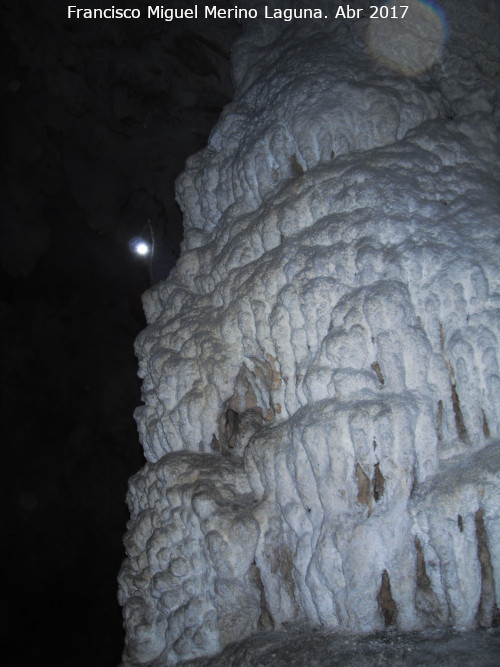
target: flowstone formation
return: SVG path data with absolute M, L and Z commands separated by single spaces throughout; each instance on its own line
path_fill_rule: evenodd
M 184 215 L 185 237 L 182 255 L 169 279 L 148 291 L 143 300 L 149 325 L 137 341 L 144 405 L 137 409 L 137 421 L 148 464 L 131 480 L 128 501 L 132 517 L 125 540 L 127 555 L 120 576 L 120 597 L 128 633 L 123 665 L 168 665 L 199 656 L 211 655 L 259 630 L 272 631 L 298 625 L 357 635 L 396 627 L 402 631 L 443 627 L 467 630 L 496 623 L 500 591 L 500 376 L 498 367 L 500 324 L 500 206 L 498 132 L 498 8 L 489 2 L 445 2 L 441 14 L 413 0 L 404 21 L 408 35 L 378 33 L 367 13 L 356 20 L 249 21 L 245 35 L 233 48 L 235 96 L 213 131 L 206 149 L 191 158 L 177 184 L 177 196 Z M 423 25 L 432 26 L 436 50 L 420 62 L 417 49 Z M 323 11 L 332 18 L 339 3 L 324 2 Z

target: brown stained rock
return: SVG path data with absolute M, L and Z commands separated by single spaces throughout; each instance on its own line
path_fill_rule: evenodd
M 294 153 L 291 158 L 291 167 L 292 171 L 295 175 L 299 176 L 304 174 L 304 170 L 300 163 L 299 162 L 295 153 Z
M 359 464 L 356 464 L 356 468 L 355 470 L 358 486 L 358 494 L 357 498 L 359 502 L 371 508 L 372 502 L 371 485 L 370 480 Z
M 484 519 L 484 512 L 481 507 L 475 514 L 476 535 L 478 547 L 478 556 L 481 567 L 481 595 L 478 612 L 478 622 L 481 627 L 487 628 L 500 625 L 500 614 L 496 600 L 494 574 L 491 562 L 490 552 L 488 547 L 487 534 Z
M 384 386 L 385 382 L 385 380 L 380 367 L 379 363 L 376 361 L 371 364 L 372 371 L 373 369 L 376 374 L 379 382 L 381 386 Z
M 437 416 L 437 433 L 438 441 L 441 442 L 443 438 L 443 401 L 439 399 L 438 403 Z
M 461 441 L 466 442 L 468 441 L 468 435 L 460 405 L 460 402 L 458 394 L 456 390 L 456 386 L 452 381 L 451 385 L 452 399 L 453 408 L 455 416 L 455 420 L 456 428 L 458 435 Z
M 415 537 L 414 543 L 417 555 L 416 562 L 416 575 L 417 587 L 423 590 L 429 589 L 431 584 L 430 580 L 426 572 L 426 568 L 424 556 L 422 546 L 418 537 Z
M 373 495 L 376 502 L 380 500 L 384 494 L 385 488 L 385 479 L 380 469 L 380 464 L 378 463 L 374 466 L 373 489 Z
M 377 599 L 379 607 L 384 619 L 385 627 L 396 625 L 398 612 L 396 604 L 392 597 L 390 583 L 390 579 L 387 570 L 384 570 L 381 579 L 381 585 Z
M 490 431 L 488 423 L 486 416 L 486 415 L 483 410 L 482 412 L 483 416 L 483 423 L 482 425 L 483 429 L 483 433 L 485 437 L 485 438 L 489 439 L 490 437 Z

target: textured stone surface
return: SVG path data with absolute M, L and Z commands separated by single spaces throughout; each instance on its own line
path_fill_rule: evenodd
M 428 70 L 407 77 L 411 62 L 400 71 L 380 63 L 366 44 L 370 31 L 367 20 L 252 24 L 234 49 L 235 99 L 223 113 L 205 150 L 190 158 L 176 188 L 184 215 L 185 238 L 182 256 L 170 278 L 149 291 L 143 301 L 149 325 L 136 342 L 145 403 L 135 412 L 148 465 L 130 482 L 131 520 L 125 542 L 128 556 L 120 576 L 120 596 L 128 632 L 124 664 L 165 665 L 214 652 L 257 631 L 302 624 L 355 634 L 398 628 L 403 631 L 446 625 L 465 630 L 494 623 L 500 591 L 500 378 L 498 369 L 500 312 L 498 81 L 495 77 L 495 7 L 464 2 L 447 5 L 450 36 Z M 323 3 L 326 12 L 339 3 Z
M 498 628 L 480 632 L 459 632 L 447 630 L 430 630 L 407 633 L 390 632 L 361 637 L 337 635 L 310 629 L 306 631 L 294 629 L 272 633 L 259 633 L 238 644 L 232 644 L 214 658 L 199 658 L 182 664 L 192 667 L 284 667 L 291 665 L 298 667 L 388 667 L 418 667 L 434 665 L 442 665 L 448 667 L 497 667 L 500 648 L 500 632 Z

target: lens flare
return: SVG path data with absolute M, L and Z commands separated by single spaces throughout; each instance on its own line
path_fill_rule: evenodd
M 438 61 L 441 56 L 444 44 L 448 35 L 448 28 L 445 14 L 442 8 L 435 2 L 420 0 L 413 0 L 409 5 L 407 10 L 403 17 L 402 5 L 398 2 L 388 2 L 380 5 L 380 17 L 370 19 L 366 36 L 367 46 L 373 58 L 385 66 L 406 76 L 415 76 L 429 68 Z
M 149 247 L 145 242 L 141 242 L 137 244 L 136 249 L 137 254 L 141 255 L 145 255 L 149 253 Z
M 149 254 L 151 249 L 149 244 L 145 240 L 141 238 L 135 238 L 131 240 L 129 245 L 132 251 L 141 256 L 145 256 Z

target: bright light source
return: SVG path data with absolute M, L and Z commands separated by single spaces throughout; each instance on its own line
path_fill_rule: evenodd
M 139 255 L 144 256 L 150 253 L 150 246 L 144 239 L 140 238 L 134 238 L 130 243 L 130 247 L 135 253 Z
M 135 249 L 138 255 L 145 255 L 149 253 L 149 246 L 144 242 L 140 242 L 136 245 Z

